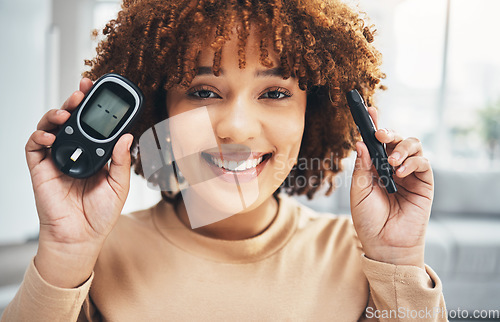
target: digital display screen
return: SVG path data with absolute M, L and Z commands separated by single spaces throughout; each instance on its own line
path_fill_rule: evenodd
M 106 138 L 108 138 L 115 128 L 116 128 L 131 106 L 124 100 L 107 88 L 103 88 L 95 99 L 90 102 L 90 106 L 86 108 L 85 113 L 82 113 L 82 121 L 97 132 Z

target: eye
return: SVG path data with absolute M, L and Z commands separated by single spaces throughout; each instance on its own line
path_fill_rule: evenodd
M 196 99 L 204 99 L 217 98 L 221 98 L 218 94 L 211 90 L 206 88 L 200 87 L 202 88 L 198 87 L 190 90 L 185 94 L 189 96 L 190 97 Z
M 262 96 L 261 94 L 260 98 L 267 99 L 272 99 L 277 100 L 287 98 L 292 96 L 292 94 L 287 90 L 283 88 L 278 88 L 265 92 Z

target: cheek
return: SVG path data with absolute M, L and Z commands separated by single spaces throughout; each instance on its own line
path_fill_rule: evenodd
M 180 158 L 199 153 L 200 151 L 213 148 L 217 148 L 217 141 L 214 135 L 210 120 L 210 118 L 206 107 L 202 107 L 193 109 L 171 116 L 168 121 L 174 154 L 177 159 Z
M 176 88 L 172 88 L 167 92 L 166 97 L 166 102 L 167 114 L 169 117 L 177 115 L 188 111 L 193 108 L 184 102 L 184 96 L 181 89 Z
M 273 187 L 274 189 L 281 185 L 286 178 L 288 176 L 296 161 L 299 153 L 304 129 L 304 114 L 297 113 L 292 116 L 282 117 L 271 125 L 272 131 L 272 137 L 269 138 L 270 142 L 274 145 L 277 150 L 275 155 L 272 169 Z
M 281 116 L 278 121 L 274 122 L 271 126 L 272 140 L 273 144 L 275 145 L 279 152 L 289 154 L 289 157 L 295 157 L 298 153 L 304 130 L 304 120 L 305 122 L 304 114 L 299 111 L 297 113 Z

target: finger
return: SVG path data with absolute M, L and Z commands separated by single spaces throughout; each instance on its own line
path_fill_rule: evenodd
M 92 81 L 88 78 L 82 78 L 81 82 L 80 80 L 79 88 L 82 93 L 86 95 L 92 86 L 93 85 Z
M 430 163 L 428 159 L 422 156 L 412 156 L 404 161 L 402 165 L 396 170 L 396 174 L 399 178 L 403 178 L 415 173 L 415 176 L 422 181 L 428 184 L 433 184 L 433 178 L 432 171 Z
M 375 133 L 376 139 L 382 143 L 383 143 L 393 147 L 402 141 L 403 141 L 403 137 L 398 133 L 396 131 L 385 128 L 384 128 L 377 130 Z
M 351 192 L 351 204 L 356 205 L 360 203 L 371 191 L 373 182 L 372 163 L 368 150 L 366 146 L 363 142 L 357 142 L 356 145 L 357 156 L 355 166 L 352 177 Z
M 45 114 L 43 116 L 37 125 L 37 130 L 48 131 L 50 131 L 54 129 L 63 124 L 68 120 L 71 114 L 68 111 L 56 109 L 52 109 Z
M 131 164 L 130 147 L 134 137 L 130 134 L 124 134 L 119 140 L 115 146 L 113 151 L 112 158 L 109 169 L 109 183 L 120 199 L 124 200 L 128 192 L 130 180 L 130 168 Z
M 378 129 L 378 112 L 376 108 L 371 106 L 367 108 L 371 118 L 372 118 L 373 122 L 375 126 L 375 129 Z
M 48 147 L 52 145 L 55 139 L 55 135 L 41 130 L 36 130 L 38 131 L 33 132 L 28 141 L 25 147 L 26 159 L 30 170 L 46 158 Z
M 388 157 L 388 162 L 393 166 L 398 166 L 405 161 L 408 156 L 419 156 L 423 155 L 421 142 L 416 138 L 412 137 L 406 139 L 402 141 L 393 149 L 391 153 Z
M 85 95 L 84 94 L 82 91 L 75 91 L 63 104 L 61 108 L 62 110 L 73 111 L 80 103 L 83 99 Z

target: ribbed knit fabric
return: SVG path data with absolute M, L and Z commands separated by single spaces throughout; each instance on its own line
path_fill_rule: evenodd
M 106 242 L 90 279 L 77 289 L 59 289 L 44 282 L 32 262 L 26 273 L 25 279 L 17 295 L 4 312 L 2 321 L 70 321 L 74 320 L 85 321 L 353 321 L 390 315 L 402 321 L 409 320 L 417 314 L 425 320 L 446 320 L 446 315 L 432 313 L 445 307 L 440 279 L 432 270 L 377 262 L 364 257 L 350 217 L 316 213 L 288 196 L 280 195 L 278 213 L 271 225 L 262 233 L 252 238 L 234 241 L 215 239 L 198 234 L 185 226 L 178 218 L 170 204 L 162 202 L 151 208 L 121 217 Z

